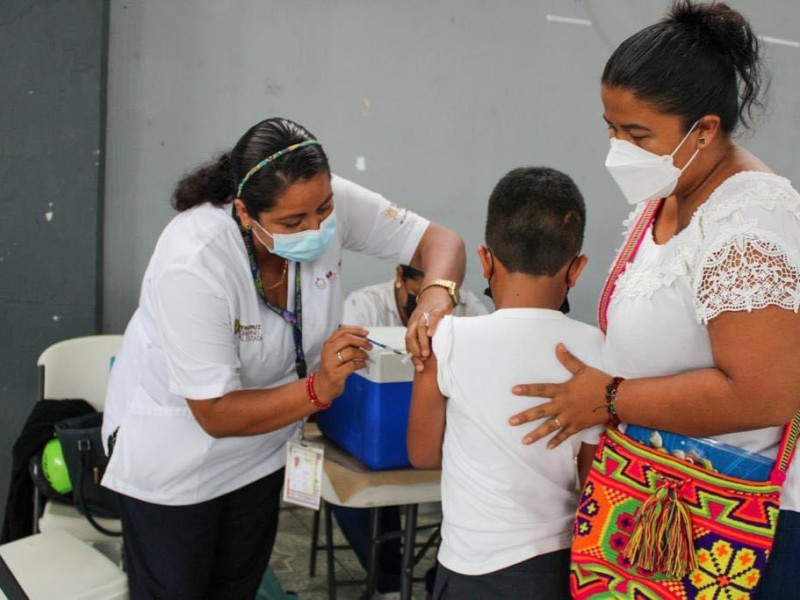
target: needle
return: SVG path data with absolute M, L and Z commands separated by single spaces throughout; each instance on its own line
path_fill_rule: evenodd
M 396 354 L 403 356 L 409 353 L 394 348 L 389 346 L 383 343 L 377 341 L 368 337 L 367 336 L 367 341 L 377 346 L 391 351 Z

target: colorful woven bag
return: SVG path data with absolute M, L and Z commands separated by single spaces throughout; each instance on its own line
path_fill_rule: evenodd
M 634 441 L 613 427 L 608 427 L 602 438 L 582 493 L 574 524 L 570 586 L 574 599 L 684 600 L 745 600 L 752 597 L 766 566 L 775 533 L 779 511 L 780 492 L 800 428 L 800 413 L 785 429 L 778 455 L 768 481 L 755 482 L 719 474 Z M 644 207 L 610 272 L 601 296 L 598 319 L 602 330 L 606 330 L 608 305 L 618 277 L 632 259 L 663 201 L 651 201 Z
M 583 490 L 575 520 L 570 583 L 573 599 L 620 598 L 641 600 L 698 599 L 748 599 L 757 586 L 767 562 L 778 519 L 780 490 L 800 426 L 797 415 L 784 432 L 780 453 L 768 482 L 751 482 L 715 473 L 634 441 L 615 429 L 609 427 L 602 439 Z

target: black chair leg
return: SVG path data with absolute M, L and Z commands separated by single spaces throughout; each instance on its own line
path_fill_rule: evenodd
M 405 506 L 405 522 L 404 529 L 403 556 L 401 587 L 401 600 L 411 600 L 412 596 L 413 576 L 415 561 L 415 552 L 416 532 L 418 504 L 411 504 Z
M 362 598 L 372 598 L 377 586 L 378 572 L 380 566 L 378 556 L 381 541 L 378 539 L 380 535 L 380 508 L 374 507 L 370 509 L 370 538 L 372 541 L 370 548 L 370 553 L 368 567 L 368 574 L 366 582 L 366 588 Z
M 309 562 L 309 577 L 314 577 L 316 569 L 317 553 L 319 549 L 319 533 L 320 513 L 324 508 L 324 500 L 321 500 L 320 508 L 313 513 L 312 523 L 311 542 Z
M 336 600 L 336 582 L 335 575 L 334 552 L 332 514 L 330 506 L 326 501 L 324 506 L 325 516 L 326 538 L 327 579 L 328 585 L 328 596 L 329 600 Z

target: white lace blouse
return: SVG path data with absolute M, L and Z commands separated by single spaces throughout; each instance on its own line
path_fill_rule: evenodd
M 706 324 L 723 311 L 752 311 L 772 305 L 797 312 L 800 305 L 800 195 L 785 178 L 766 173 L 742 172 L 724 181 L 697 210 L 686 228 L 661 246 L 654 242 L 651 230 L 646 233 L 636 256 L 619 278 L 608 311 L 606 361 L 609 372 L 625 377 L 661 376 L 714 365 Z M 715 439 L 774 457 L 782 428 L 776 427 L 719 436 Z M 794 460 L 782 494 L 782 508 L 800 511 L 800 469 Z M 644 205 L 637 206 L 626 222 L 626 238 Z

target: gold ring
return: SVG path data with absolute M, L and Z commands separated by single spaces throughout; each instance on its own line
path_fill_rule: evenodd
M 342 364 L 345 362 L 342 356 L 340 351 L 337 351 L 336 356 L 340 364 Z

